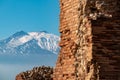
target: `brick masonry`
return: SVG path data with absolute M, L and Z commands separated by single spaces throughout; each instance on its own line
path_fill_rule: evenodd
M 60 26 L 61 40 L 59 44 L 61 47 L 60 54 L 59 54 L 55 69 L 54 68 L 54 73 L 53 80 L 120 80 L 120 1 L 118 0 L 60 0 Z
M 49 67 L 41 66 L 39 67 L 35 67 L 31 70 L 24 72 L 22 72 L 17 75 L 15 80 L 53 80 L 52 75 L 53 77 L 53 68 L 52 68 L 48 66 Z

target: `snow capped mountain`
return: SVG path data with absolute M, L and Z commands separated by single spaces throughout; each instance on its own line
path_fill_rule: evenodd
M 0 41 L 0 54 L 43 54 L 47 53 L 45 54 L 52 53 L 57 54 L 59 50 L 58 41 L 59 43 L 60 38 L 57 36 L 53 34 L 50 34 L 44 31 L 40 32 L 30 32 L 28 33 L 23 31 L 19 31 L 21 32 L 18 32 L 14 34 L 8 38 Z

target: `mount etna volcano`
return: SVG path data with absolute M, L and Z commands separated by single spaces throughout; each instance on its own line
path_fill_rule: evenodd
M 58 43 L 59 41 L 59 37 L 53 34 L 50 34 L 45 31 L 39 32 L 29 32 L 29 33 L 22 31 L 18 31 L 20 32 L 17 32 L 8 38 L 0 41 L 0 54 L 8 54 L 12 55 L 19 54 L 23 55 L 34 54 L 58 54 L 59 48 Z
M 0 40 L 0 80 L 15 80 L 15 76 L 19 73 L 24 71 L 32 69 L 33 67 L 42 66 L 40 65 L 50 66 L 54 66 L 57 59 L 58 54 L 60 47 L 59 48 L 58 43 L 60 39 L 59 37 L 53 34 L 51 34 L 45 31 L 37 32 L 28 32 L 28 33 L 24 31 L 19 31 L 7 38 L 2 40 Z

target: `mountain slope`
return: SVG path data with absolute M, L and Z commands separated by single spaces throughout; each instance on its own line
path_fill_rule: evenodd
M 14 34 L 8 38 L 0 41 L 0 54 L 23 54 L 21 55 L 26 54 L 48 54 L 52 53 L 57 54 L 59 50 L 59 48 L 58 44 L 59 40 L 60 40 L 58 36 L 51 34 L 48 33 L 44 31 L 45 32 L 30 32 L 28 33 L 23 31 L 19 31 L 21 32 L 18 32 Z

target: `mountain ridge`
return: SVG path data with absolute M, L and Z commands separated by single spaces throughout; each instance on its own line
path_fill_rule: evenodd
M 59 36 L 57 36 L 53 34 L 51 34 L 46 31 L 35 32 L 31 32 L 19 31 L 7 38 L 2 40 L 0 40 L 0 54 L 30 54 L 34 52 L 34 54 L 38 53 L 37 54 L 41 53 L 41 50 L 43 50 L 43 54 L 46 50 L 49 54 L 50 52 L 56 54 L 57 54 L 60 48 L 58 45 L 59 40 L 60 40 Z

